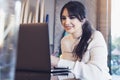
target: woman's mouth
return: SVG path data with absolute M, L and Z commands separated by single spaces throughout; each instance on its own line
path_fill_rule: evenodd
M 67 30 L 69 30 L 73 27 L 69 26 L 66 26 L 65 29 Z

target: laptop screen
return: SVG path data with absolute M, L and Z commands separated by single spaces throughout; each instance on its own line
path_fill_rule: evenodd
M 20 24 L 19 36 L 18 41 L 17 59 L 16 66 L 16 71 L 32 71 L 36 72 L 34 71 L 50 72 L 51 67 L 50 60 L 50 55 L 49 44 L 49 40 L 48 27 L 47 23 L 34 23 L 36 24 L 31 23 L 29 24 Z

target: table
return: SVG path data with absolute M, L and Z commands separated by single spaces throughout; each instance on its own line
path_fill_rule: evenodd
M 74 74 L 70 72 L 66 73 L 46 73 L 40 72 L 42 73 L 31 72 L 33 73 L 29 72 L 17 72 L 15 76 L 15 80 L 81 80 L 79 79 L 75 79 Z
M 25 70 L 21 71 L 21 69 L 19 72 L 19 70 L 15 72 L 15 78 L 13 79 L 12 80 L 79 80 L 81 79 L 76 79 L 75 76 L 72 72 L 69 71 L 65 72 L 67 71 L 63 72 L 53 72 L 53 73 L 46 71 L 48 72 L 40 71 L 23 71 Z M 5 72 L 2 76 L 0 73 L 0 80 L 11 80 L 9 77 L 11 75 L 7 76 L 6 77 L 7 72 Z

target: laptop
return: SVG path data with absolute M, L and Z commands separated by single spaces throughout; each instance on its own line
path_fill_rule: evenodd
M 34 23 L 36 24 L 31 23 L 29 24 L 20 24 L 19 34 L 18 41 L 17 58 L 16 63 L 15 80 L 38 80 L 40 79 L 45 80 L 49 80 L 51 73 L 55 73 L 55 75 L 59 73 L 57 72 L 66 72 L 66 69 L 64 68 L 51 69 L 50 57 L 49 40 L 48 27 L 47 23 Z M 43 74 L 44 73 L 46 74 Z
M 20 24 L 19 34 L 18 43 L 17 57 L 16 66 L 16 72 L 50 72 L 51 68 L 50 59 L 50 55 L 49 42 L 49 38 L 48 27 L 47 23 L 34 23 L 36 24 L 31 23 L 29 24 Z

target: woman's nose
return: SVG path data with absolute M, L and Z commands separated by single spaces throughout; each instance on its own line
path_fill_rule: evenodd
M 66 26 L 68 24 L 70 24 L 70 19 L 68 18 L 66 18 L 65 22 Z

